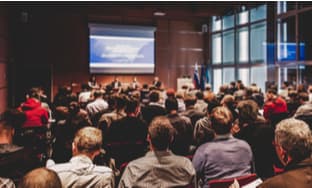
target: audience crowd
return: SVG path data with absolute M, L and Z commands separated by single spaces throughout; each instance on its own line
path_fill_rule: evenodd
M 258 187 L 312 187 L 311 175 L 312 171 L 312 138 L 311 134 L 312 122 L 312 86 L 306 90 L 301 84 L 297 88 L 285 82 L 280 90 L 273 84 L 267 87 L 264 94 L 256 84 L 247 87 L 240 81 L 221 86 L 218 92 L 212 92 L 209 85 L 203 91 L 184 86 L 176 91 L 169 88 L 165 89 L 157 76 L 151 85 L 139 84 L 136 77 L 128 87 L 124 87 L 116 77 L 112 83 L 103 86 L 97 82 L 93 75 L 87 83 L 81 85 L 81 90 L 77 92 L 70 86 L 60 87 L 52 102 L 48 100 L 41 88 L 31 88 L 27 95 L 24 103 L 14 109 L 7 109 L 0 117 L 0 187 L 134 187 L 210 187 L 210 180 L 236 178 L 255 173 L 264 182 Z

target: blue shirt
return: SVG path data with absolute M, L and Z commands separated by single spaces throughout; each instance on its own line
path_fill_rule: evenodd
M 206 143 L 200 146 L 196 151 L 192 162 L 194 167 L 196 171 L 197 177 L 202 181 L 203 187 L 208 187 L 208 181 L 214 179 L 232 178 L 248 174 L 252 172 L 253 161 L 252 152 L 250 147 L 245 141 L 234 138 L 232 135 L 221 135 L 223 136 L 218 136 L 211 142 Z

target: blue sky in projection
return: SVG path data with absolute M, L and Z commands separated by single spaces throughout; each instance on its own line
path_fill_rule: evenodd
M 105 63 L 109 64 L 118 63 L 125 63 L 154 64 L 154 38 L 135 38 L 115 36 L 90 36 L 90 63 Z

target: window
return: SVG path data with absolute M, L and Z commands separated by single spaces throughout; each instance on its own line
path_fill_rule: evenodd
M 230 15 L 223 16 L 221 19 L 213 16 L 210 36 L 211 38 L 211 59 L 213 78 L 213 91 L 218 93 L 219 87 L 223 84 L 228 84 L 231 82 L 239 79 L 246 85 L 250 85 L 251 83 L 255 83 L 264 90 L 265 89 L 266 71 L 266 63 L 272 61 L 267 61 L 267 53 L 273 51 L 275 44 L 267 45 L 267 5 L 265 4 L 252 9 L 246 10 L 244 6 L 241 7 L 241 12 Z
M 234 27 L 234 15 L 230 16 L 225 16 L 223 19 L 223 30 Z
M 223 68 L 223 84 L 228 84 L 233 81 L 235 81 L 235 68 L 233 67 L 229 68 Z
M 248 63 L 249 57 L 248 59 L 249 53 L 249 49 L 248 32 L 248 27 L 246 27 L 239 29 L 237 32 L 237 52 L 238 62 L 241 63 Z
M 222 50 L 223 58 L 223 63 L 226 64 L 234 64 L 234 31 L 232 30 L 230 31 L 224 32 L 223 37 L 223 46 Z
M 266 59 L 266 25 L 264 21 L 263 23 L 257 24 L 251 26 L 250 41 L 251 39 L 250 46 L 250 50 L 251 50 L 250 54 L 251 62 L 264 62 Z
M 266 10 L 266 5 L 261 5 L 263 6 L 259 6 L 255 8 L 251 9 L 250 14 L 250 22 L 254 22 L 259 20 L 266 19 L 267 9 Z
M 213 83 L 214 81 L 213 88 L 213 92 L 217 93 L 218 92 L 220 87 L 222 84 L 222 70 L 220 69 L 214 69 L 213 72 Z
M 278 1 L 277 4 L 277 14 L 280 14 L 285 13 L 290 10 L 294 10 L 295 8 L 295 2 L 294 2 Z M 309 8 L 311 6 L 310 1 L 308 4 Z
M 241 68 L 239 69 L 238 70 L 238 79 L 241 80 L 244 85 L 248 85 L 250 84 L 249 81 L 249 68 Z
M 267 75 L 266 66 L 257 66 L 255 67 L 251 67 L 251 79 L 250 83 L 256 83 L 258 87 L 260 87 L 262 91 L 265 91 L 265 83 L 267 80 Z
M 295 17 L 293 16 L 283 20 L 279 19 L 277 21 L 277 55 L 278 61 L 287 61 L 296 60 L 296 52 L 295 33 Z
M 237 17 L 237 24 L 239 25 L 248 23 L 249 19 L 249 12 L 248 11 L 244 11 L 244 12 L 239 13 Z
M 212 21 L 212 32 L 221 30 L 221 19 L 217 19 L 217 17 L 215 16 L 213 16 Z
M 221 34 L 215 34 L 214 36 L 213 34 L 212 41 L 212 63 L 215 64 L 221 64 Z

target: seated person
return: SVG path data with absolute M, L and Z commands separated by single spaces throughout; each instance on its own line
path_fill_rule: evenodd
M 35 88 L 32 88 L 28 94 L 27 97 L 26 101 L 20 105 L 19 110 L 23 111 L 26 115 L 26 120 L 23 125 L 23 128 L 29 128 L 40 127 L 44 127 L 47 122 L 49 117 L 48 112 L 42 105 L 40 101 L 39 90 Z
M 181 187 L 186 186 L 192 184 L 195 180 L 195 171 L 190 161 L 186 158 L 181 156 L 177 156 L 172 153 L 169 149 L 169 143 L 173 140 L 174 130 L 169 120 L 165 117 L 161 116 L 162 117 L 156 117 L 151 123 L 148 130 L 148 135 L 147 139 L 150 147 L 150 151 L 143 157 L 135 160 L 129 163 L 126 168 L 121 178 L 119 185 L 120 188 L 127 187 Z
M 109 187 L 114 188 L 114 176 L 112 171 L 110 168 L 103 166 L 98 166 L 94 165 L 92 161 L 96 156 L 100 154 L 102 143 L 102 135 L 101 130 L 93 127 L 84 127 L 77 132 L 75 136 L 74 140 L 72 144 L 72 150 L 73 156 L 68 163 L 56 164 L 50 159 L 47 163 L 47 168 L 55 171 L 59 175 L 63 187 Z
M 45 168 L 39 168 L 31 171 L 24 176 L 19 184 L 18 188 L 60 188 L 62 187 L 60 179 L 57 174 L 53 171 Z
M 168 113 L 167 117 L 174 128 L 175 128 L 176 132 L 174 139 L 171 145 L 170 144 L 170 148 L 173 152 L 174 153 L 178 155 L 185 155 L 185 156 L 190 154 L 190 145 L 192 144 L 193 140 L 192 136 L 193 134 L 193 130 L 192 126 L 191 121 L 188 117 L 182 116 L 178 114 L 178 103 L 176 99 L 174 98 L 167 98 L 165 102 L 165 106 Z
M 24 113 L 20 112 L 17 110 L 8 110 L 1 114 L 0 125 L 0 177 L 4 178 L 8 178 L 14 181 L 15 184 L 17 184 L 21 177 L 28 171 L 38 166 L 37 159 L 31 150 L 13 144 L 13 138 L 16 130 L 22 125 L 26 118 Z
M 196 151 L 193 158 L 193 165 L 196 171 L 198 179 L 202 181 L 204 187 L 208 187 L 208 181 L 213 179 L 230 178 L 246 175 L 252 172 L 252 152 L 250 147 L 245 141 L 234 138 L 230 133 L 232 125 L 232 115 L 230 111 L 225 107 L 215 107 L 211 114 L 211 119 L 212 127 L 216 135 L 213 141 L 207 143 L 200 146 Z
M 197 100 L 195 96 L 193 94 L 189 93 L 184 99 L 185 104 L 186 108 L 186 110 L 184 112 L 180 113 L 182 115 L 190 118 L 192 123 L 193 128 L 194 127 L 197 121 L 202 118 L 206 116 L 206 113 L 195 108 L 195 105 Z
M 138 100 L 131 98 L 127 100 L 126 105 L 125 111 L 127 115 L 124 117 L 115 121 L 113 121 L 107 132 L 107 140 L 108 146 L 107 151 L 116 161 L 117 167 L 123 163 L 123 162 L 130 161 L 145 154 L 147 146 L 146 140 L 147 130 L 147 126 L 143 120 L 139 117 L 140 111 L 140 105 Z
M 148 124 L 157 116 L 162 116 L 166 114 L 166 112 L 165 108 L 161 105 L 160 100 L 160 93 L 157 91 L 152 91 L 149 95 L 149 104 L 142 108 L 142 114 L 143 118 L 147 123 Z
M 268 179 L 261 184 L 258 188 L 281 188 L 279 187 L 288 188 L 298 187 L 303 188 L 311 188 L 312 186 L 311 176 L 312 172 L 312 156 L 311 158 L 312 150 L 312 138 L 311 131 L 306 123 L 300 120 L 292 119 L 286 119 L 277 124 L 275 132 L 275 149 L 278 156 L 282 163 L 286 165 L 284 173 L 278 175 Z
M 238 103 L 237 108 L 239 112 L 238 115 L 238 125 L 234 125 L 233 127 L 239 126 L 238 131 L 234 135 L 234 137 L 244 140 L 249 144 L 253 152 L 254 157 L 255 161 L 255 169 L 257 174 L 261 179 L 265 179 L 270 177 L 274 175 L 273 165 L 274 161 L 274 157 L 276 156 L 274 148 L 272 142 L 274 139 L 274 131 L 272 127 L 268 125 L 263 116 L 260 116 L 258 106 L 256 102 L 252 100 L 243 100 Z

